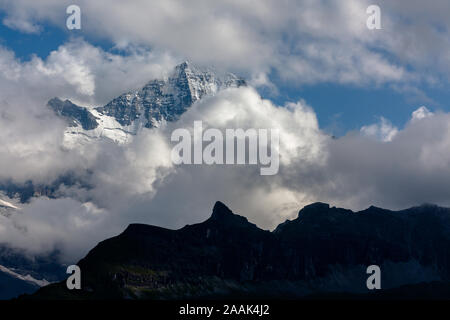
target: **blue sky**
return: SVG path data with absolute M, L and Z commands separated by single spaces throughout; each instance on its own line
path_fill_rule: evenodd
M 341 136 L 352 130 L 359 130 L 362 126 L 376 122 L 382 117 L 386 118 L 397 127 L 402 128 L 409 119 L 412 112 L 422 105 L 433 111 L 440 110 L 449 111 L 448 103 L 450 95 L 445 85 L 436 84 L 431 86 L 424 82 L 415 84 L 427 98 L 423 98 L 417 95 L 397 90 L 389 83 L 373 85 L 360 85 L 356 83 L 349 84 L 330 81 L 325 81 L 318 83 L 300 83 L 280 80 L 276 72 L 268 72 L 269 80 L 277 87 L 277 95 L 264 88 L 258 88 L 261 94 L 282 106 L 286 102 L 304 99 L 316 112 L 321 128 L 332 135 Z M 45 60 L 51 51 L 57 50 L 59 46 L 64 44 L 74 37 L 81 37 L 91 44 L 118 55 L 124 52 L 112 49 L 117 47 L 115 42 L 107 37 L 92 34 L 86 30 L 92 31 L 92 26 L 88 25 L 86 29 L 70 31 L 60 26 L 64 23 L 53 24 L 41 21 L 39 33 L 28 33 L 16 28 L 12 29 L 4 24 L 0 24 L 0 41 L 1 45 L 13 51 L 18 59 L 25 62 L 35 55 Z M 4 20 L 6 13 L 0 14 L 0 20 Z
M 381 116 L 391 121 L 396 127 L 402 128 L 410 118 L 413 111 L 417 110 L 418 107 L 425 106 L 432 111 L 450 111 L 448 102 L 450 98 L 450 92 L 445 88 L 440 89 L 428 88 L 422 88 L 427 95 L 434 98 L 432 103 L 397 91 L 389 87 L 371 88 L 365 88 L 335 84 L 320 84 L 296 88 L 281 88 L 281 97 L 274 99 L 279 101 L 286 100 L 296 100 L 300 98 L 305 99 L 307 103 L 313 107 L 317 114 L 322 129 L 338 136 L 342 135 L 349 130 L 358 130 L 364 125 L 377 122 Z
M 3 24 L 0 24 L 0 41 L 1 45 L 15 52 L 16 57 L 23 61 L 24 60 L 30 60 L 32 53 L 44 59 L 45 59 L 52 50 L 56 50 L 58 46 L 66 41 L 69 35 L 68 31 L 48 25 L 43 28 L 42 33 L 38 34 L 28 34 L 9 28 Z M 5 15 L 0 15 L 0 19 L 3 20 Z

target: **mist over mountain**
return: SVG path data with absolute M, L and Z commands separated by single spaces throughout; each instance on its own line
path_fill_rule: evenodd
M 210 218 L 201 223 L 186 226 L 178 230 L 171 230 L 150 225 L 132 224 L 121 234 L 98 244 L 78 264 L 82 271 L 82 290 L 68 291 L 65 282 L 44 287 L 31 297 L 35 299 L 98 299 L 111 298 L 144 299 L 248 298 L 297 298 L 321 295 L 344 296 L 351 294 L 379 297 L 394 291 L 400 294 L 396 298 L 401 299 L 405 286 L 410 285 L 416 297 L 426 298 L 431 293 L 424 290 L 430 286 L 445 288 L 450 280 L 450 254 L 447 249 L 450 244 L 450 209 L 427 205 L 400 211 L 394 211 L 373 207 L 359 212 L 333 207 L 323 203 L 314 203 L 303 208 L 296 219 L 282 223 L 272 232 L 262 230 L 243 217 L 235 214 L 221 202 L 216 202 Z M 366 268 L 370 265 L 378 265 L 381 269 L 381 290 L 371 295 L 366 286 L 367 275 Z
M 78 150 L 87 144 L 94 144 L 105 140 L 120 144 L 129 144 L 142 129 L 159 127 L 163 123 L 176 121 L 190 106 L 204 97 L 216 95 L 220 90 L 231 88 L 238 88 L 246 85 L 246 81 L 231 73 L 218 72 L 212 68 L 201 68 L 186 61 L 174 67 L 166 78 L 149 80 L 144 87 L 123 94 L 113 99 L 102 107 L 89 108 L 78 105 L 67 99 L 63 100 L 57 97 L 52 98 L 47 102 L 47 106 L 55 115 L 66 123 L 67 127 L 64 133 L 63 147 Z M 48 184 L 39 183 L 30 179 L 21 184 L 15 183 L 10 180 L 0 180 L 0 188 L 9 198 L 18 197 L 22 202 L 26 202 L 34 196 L 58 197 L 56 193 L 60 186 L 70 186 L 87 183 L 73 171 L 69 171 Z
M 40 125 L 36 130 L 44 132 L 49 140 L 38 139 L 36 144 L 26 144 L 27 138 L 13 147 L 2 150 L 6 156 L 1 158 L 5 166 L 0 186 L 3 201 L 19 208 L 21 215 L 10 205 L 1 206 L 0 244 L 25 261 L 17 268 L 17 259 L 4 259 L 4 267 L 20 270 L 21 277 L 29 273 L 37 280 L 60 281 L 63 264 L 73 264 L 98 242 L 119 233 L 130 221 L 173 228 L 205 218 L 204 208 L 219 197 L 236 207 L 249 219 L 274 232 L 250 231 L 278 248 L 268 250 L 267 262 L 276 254 L 284 254 L 270 263 L 244 266 L 239 264 L 239 271 L 221 271 L 233 281 L 247 280 L 276 281 L 292 280 L 302 282 L 290 294 L 301 296 L 327 289 L 362 293 L 365 276 L 365 263 L 377 256 L 363 256 L 371 244 L 361 245 L 359 239 L 375 241 L 377 252 L 382 252 L 381 263 L 393 276 L 386 283 L 393 288 L 399 285 L 424 281 L 445 281 L 446 260 L 435 240 L 436 256 L 428 251 L 429 239 L 440 234 L 438 223 L 433 222 L 432 233 L 416 240 L 411 231 L 402 236 L 403 228 L 411 228 L 409 219 L 393 219 L 390 214 L 381 217 L 379 222 L 347 217 L 332 227 L 327 224 L 340 209 L 327 209 L 318 204 L 319 212 L 330 212 L 334 215 L 319 214 L 309 221 L 308 228 L 300 233 L 309 235 L 296 241 L 297 228 L 302 228 L 302 219 L 275 226 L 304 204 L 322 198 L 336 205 L 349 203 L 358 208 L 368 203 L 395 203 L 397 208 L 402 204 L 421 203 L 423 199 L 446 199 L 441 184 L 448 180 L 440 173 L 441 162 L 431 162 L 432 167 L 423 168 L 424 159 L 430 152 L 423 153 L 423 146 L 431 141 L 445 163 L 444 143 L 437 143 L 435 135 L 421 135 L 425 131 L 446 132 L 447 118 L 428 113 L 419 118 L 413 117 L 408 127 L 392 136 L 392 141 L 382 142 L 365 135 L 351 135 L 335 139 L 321 131 L 314 110 L 303 101 L 278 106 L 260 96 L 256 90 L 245 85 L 245 81 L 231 74 L 223 74 L 182 62 L 166 77 L 149 81 L 143 87 L 121 95 L 103 106 L 85 107 L 66 99 L 52 98 L 37 119 Z M 170 134 L 174 128 L 190 128 L 195 120 L 202 120 L 207 126 L 223 130 L 227 128 L 277 128 L 280 132 L 280 173 L 271 178 L 259 176 L 256 166 L 174 166 L 170 159 Z M 429 184 L 415 184 L 416 188 L 402 189 L 403 179 L 397 179 L 398 175 L 411 177 L 410 169 L 417 175 L 426 175 Z M 227 262 L 212 255 L 213 264 L 203 269 L 210 276 L 221 276 L 213 271 Z M 391 242 L 379 237 L 385 225 L 389 231 L 392 222 L 399 227 L 390 234 Z M 315 247 L 328 235 L 322 231 L 328 227 L 341 236 Z M 269 269 L 276 264 L 281 275 L 258 269 L 262 266 Z M 185 288 L 178 275 L 167 283 Z M 35 160 L 24 166 L 23 150 Z M 216 284 L 220 292 L 228 294 L 228 284 Z M 299 241 L 305 245 L 301 250 L 288 244 Z M 32 263 L 38 261 L 52 261 L 55 265 L 43 263 L 41 268 Z M 370 222 L 378 226 L 378 234 L 371 231 Z M 286 255 L 292 251 L 298 254 L 290 261 Z M 257 255 L 250 248 L 242 254 Z M 410 245 L 411 241 L 419 250 L 417 254 Z M 56 276 L 52 280 L 47 277 L 52 271 Z M 167 297 L 177 296 L 169 289 Z M 240 233 L 237 238 L 245 239 L 246 235 Z M 315 255 L 324 248 L 326 253 Z M 341 240 L 342 247 L 334 247 Z M 380 173 L 391 173 L 383 178 Z M 383 186 L 390 181 L 389 188 Z
M 120 145 L 130 143 L 143 130 L 159 126 L 164 123 L 176 121 L 192 104 L 206 96 L 212 96 L 221 90 L 228 88 L 237 88 L 246 85 L 245 81 L 230 73 L 219 73 L 212 69 L 197 67 L 187 62 L 183 62 L 175 67 L 168 77 L 148 81 L 144 87 L 121 95 L 102 107 L 90 108 L 77 105 L 67 99 L 63 100 L 57 97 L 50 99 L 47 104 L 48 108 L 67 125 L 64 135 L 63 147 L 80 152 L 85 145 L 101 143 L 105 141 Z M 63 250 L 55 248 L 43 253 L 39 253 L 34 256 L 8 243 L 0 243 L 0 265 L 7 270 L 15 270 L 11 273 L 0 272 L 0 297 L 11 298 L 20 293 L 29 293 L 36 290 L 40 284 L 50 281 L 59 281 L 64 275 L 64 267 L 59 257 Z M 91 173 L 68 172 L 50 183 L 46 184 L 29 180 L 23 184 L 15 183 L 10 180 L 0 180 L 0 215 L 6 218 L 8 223 L 14 224 L 14 220 L 22 214 L 22 207 L 27 207 L 29 202 L 39 198 L 62 199 L 66 197 L 60 188 L 82 187 L 88 190 L 92 188 L 89 181 Z M 27 275 L 39 279 L 34 283 L 27 280 Z
M 450 1 L 367 0 L 227 1 L 142 0 L 131 3 L 118 0 L 79 0 L 74 3 L 55 0 L 0 0 L 0 300 L 42 289 L 34 298 L 105 298 L 160 299 L 238 297 L 296 298 L 325 297 L 429 297 L 450 299 L 449 270 L 450 146 Z M 83 291 L 65 291 L 66 266 L 82 265 Z M 370 293 L 366 287 L 368 264 L 381 266 L 383 290 Z

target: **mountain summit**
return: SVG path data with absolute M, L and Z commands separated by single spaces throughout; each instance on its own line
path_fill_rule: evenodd
M 207 95 L 212 95 L 221 89 L 231 87 L 237 87 L 245 85 L 245 81 L 230 73 L 219 75 L 208 69 L 202 69 L 192 65 L 187 62 L 184 62 L 177 66 L 168 78 L 150 81 L 141 89 L 126 93 L 114 99 L 103 107 L 96 109 L 100 114 L 113 117 L 123 126 L 131 126 L 133 122 L 138 121 L 144 126 L 148 128 L 156 126 L 163 120 L 170 121 L 174 121 L 192 105 L 196 101 Z
M 211 69 L 198 67 L 187 62 L 183 62 L 175 67 L 168 77 L 160 79 L 151 80 L 140 89 L 130 91 L 115 98 L 104 106 L 91 109 L 78 106 L 67 100 L 63 101 L 57 98 L 50 100 L 47 104 L 60 116 L 70 123 L 65 135 L 70 145 L 75 140 L 79 142 L 91 138 L 105 137 L 120 143 L 128 143 L 137 132 L 143 128 L 157 127 L 164 121 L 176 121 L 191 105 L 205 96 L 213 95 L 224 88 L 245 86 L 247 82 L 231 73 L 220 73 Z

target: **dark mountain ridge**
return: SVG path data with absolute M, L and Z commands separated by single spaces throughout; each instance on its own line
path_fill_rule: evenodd
M 82 290 L 69 291 L 65 287 L 65 282 L 41 288 L 32 298 L 42 299 L 61 298 L 97 299 L 112 298 L 161 299 L 237 297 L 254 298 L 299 298 L 311 295 L 342 293 L 362 295 L 368 293 L 366 268 L 370 265 L 379 265 L 382 273 L 382 289 L 396 289 L 399 293 L 405 285 L 419 285 L 421 289 L 424 283 L 446 284 L 450 279 L 450 209 L 427 205 L 400 211 L 393 211 L 372 207 L 359 212 L 334 207 L 321 203 L 316 203 L 303 208 L 296 219 L 281 224 L 272 232 L 261 230 L 244 217 L 234 214 L 222 202 L 216 202 L 211 217 L 202 223 L 186 226 L 178 230 L 172 230 L 140 224 L 132 224 L 121 234 L 98 244 L 78 264 L 82 271 Z
M 69 127 L 75 127 L 81 125 L 84 130 L 90 130 L 94 129 L 98 127 L 97 119 L 91 114 L 87 108 L 79 106 L 66 99 L 64 101 L 56 97 L 50 100 L 49 100 L 47 105 L 59 116 L 64 119 L 65 119 Z

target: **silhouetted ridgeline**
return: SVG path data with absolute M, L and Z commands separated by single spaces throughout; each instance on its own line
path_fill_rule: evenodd
M 82 271 L 82 290 L 67 290 L 64 282 L 42 288 L 30 298 L 43 299 L 61 298 L 80 299 L 117 298 L 150 299 L 209 298 L 283 298 L 294 299 L 304 297 L 358 298 L 377 297 L 394 298 L 411 297 L 450 298 L 450 249 L 450 209 L 429 205 L 425 205 L 401 211 L 391 211 L 374 207 L 358 212 L 332 207 L 323 203 L 316 203 L 305 207 L 300 211 L 297 219 L 283 223 L 272 232 L 262 230 L 243 217 L 232 213 L 223 203 L 217 202 L 209 219 L 202 223 L 187 226 L 176 231 L 147 225 L 132 224 L 119 236 L 101 242 L 78 264 Z M 380 266 L 382 291 L 369 292 L 366 286 L 366 267 L 374 264 Z

